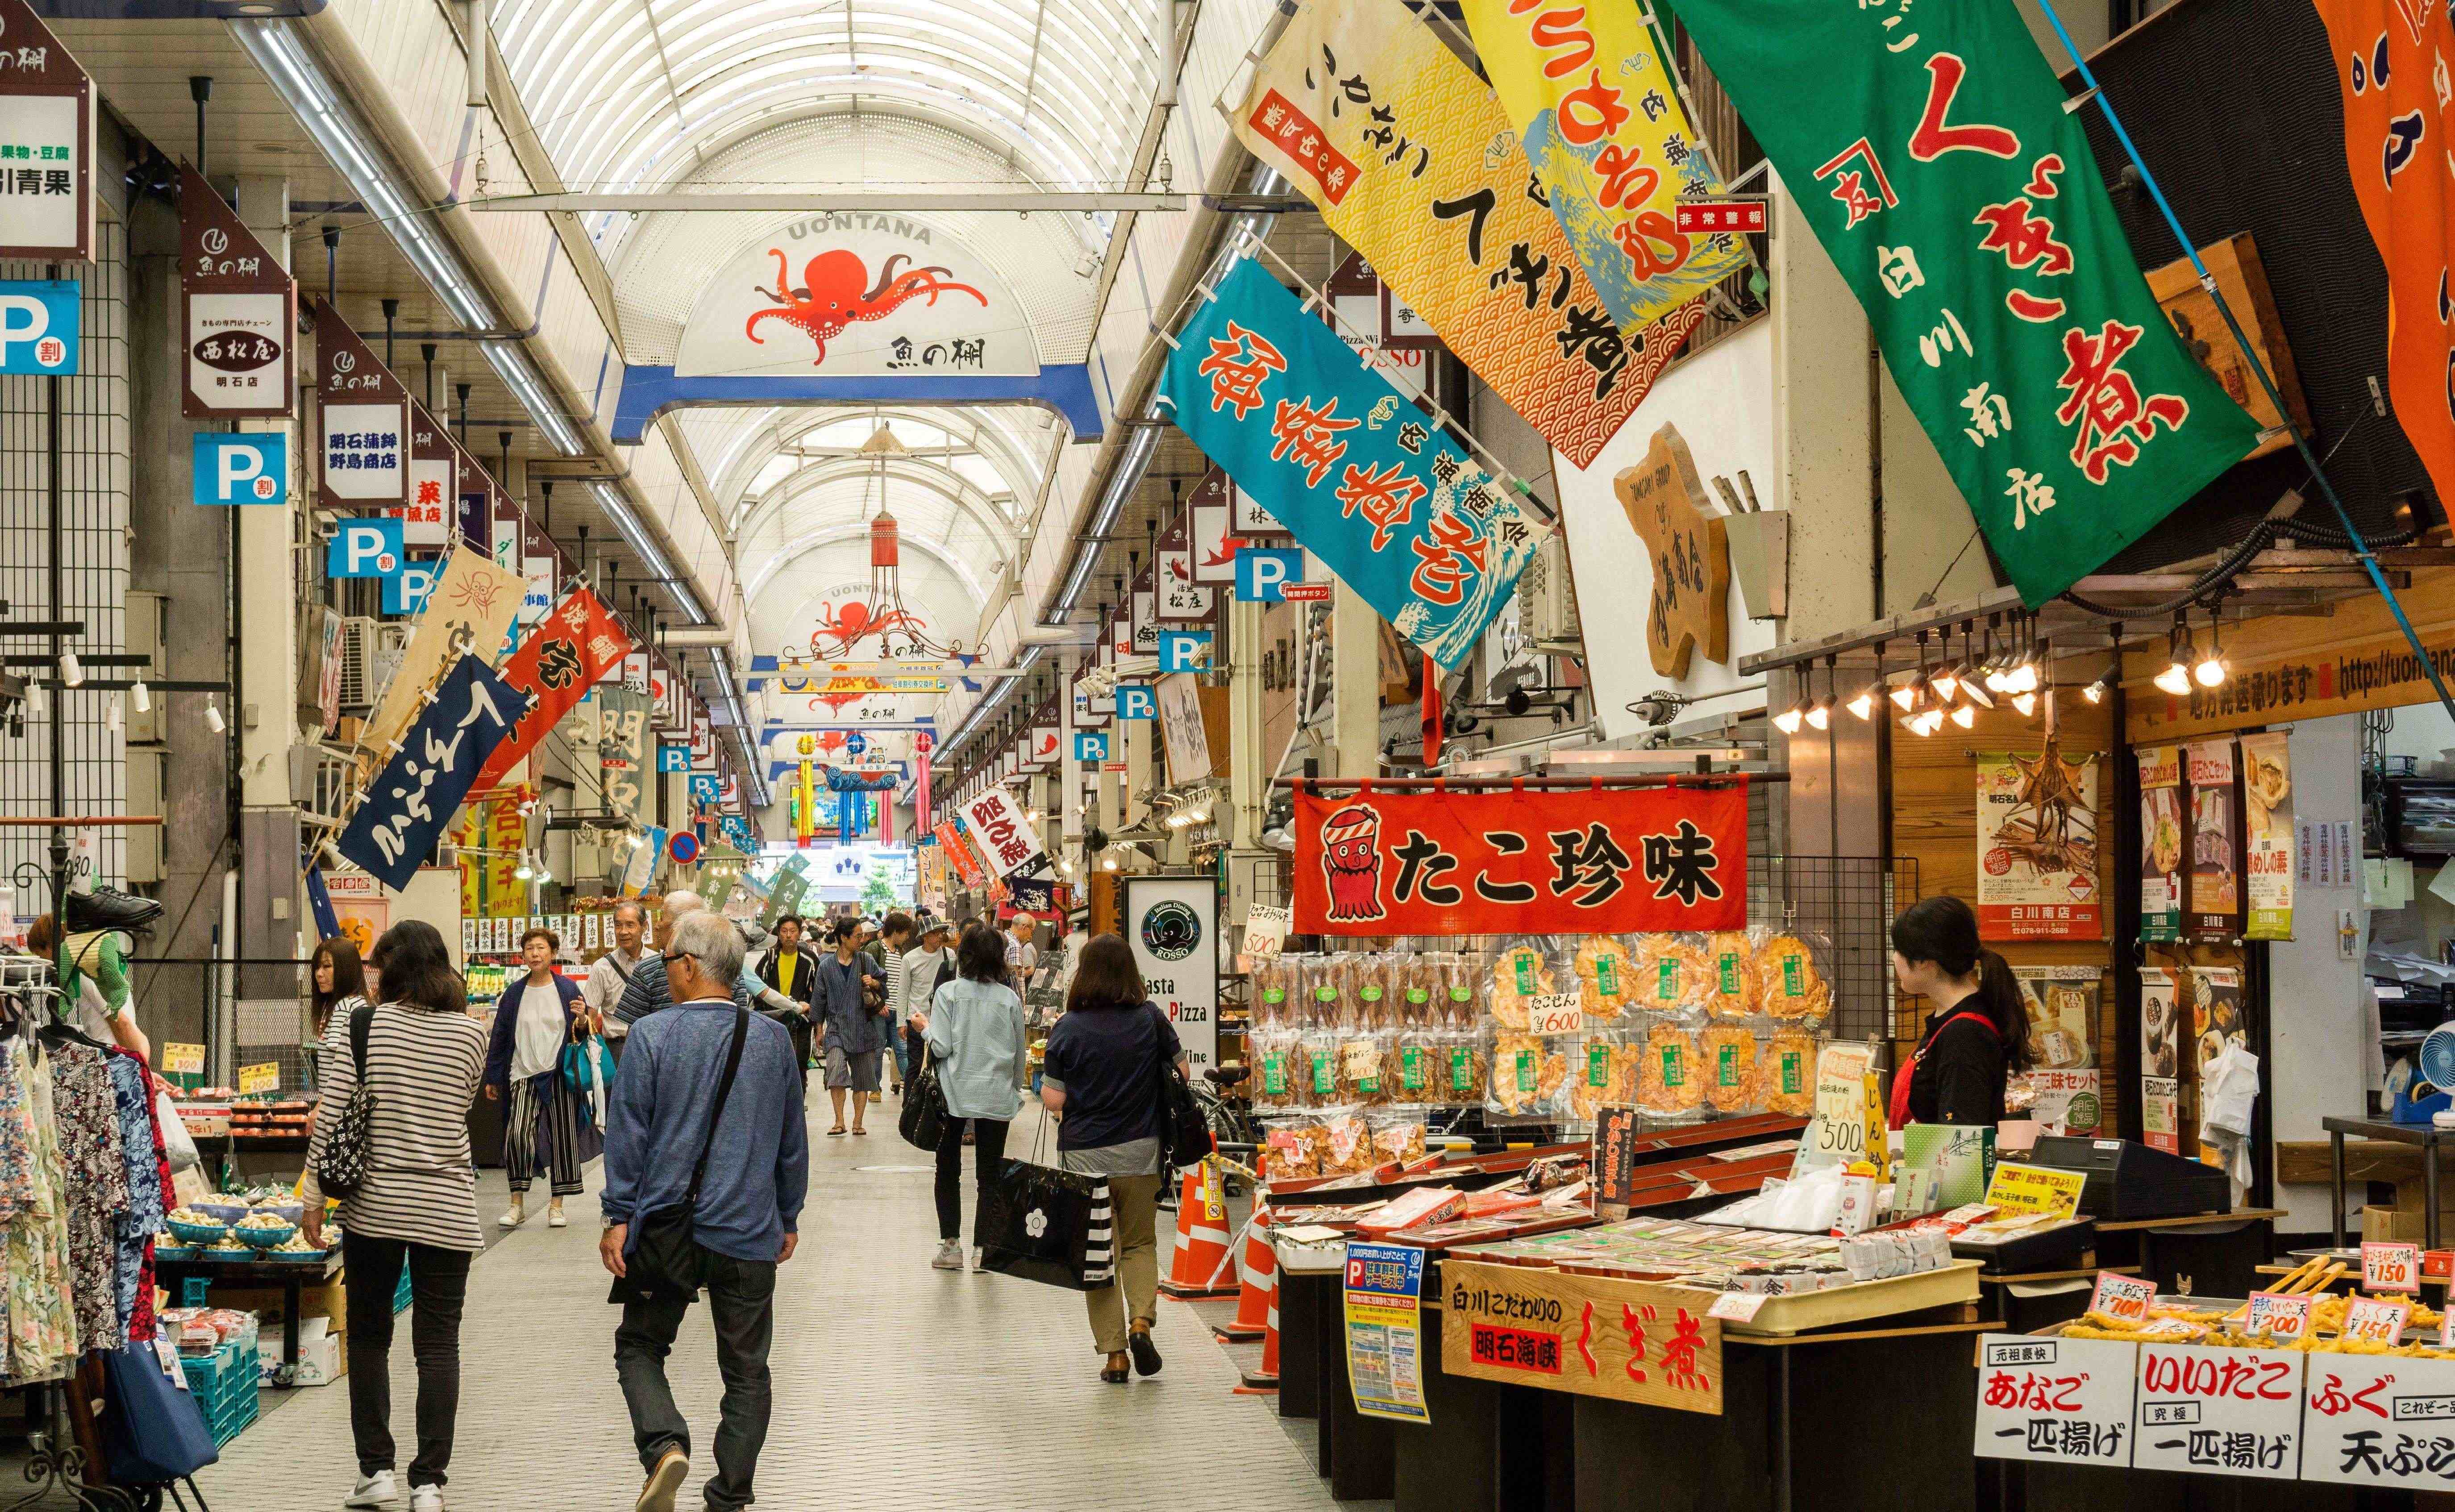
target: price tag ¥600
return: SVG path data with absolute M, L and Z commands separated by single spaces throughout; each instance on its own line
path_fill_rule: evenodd
M 2262 1291 L 2251 1293 L 2244 1332 L 2253 1336 L 2263 1335 L 2280 1343 L 2297 1341 L 2307 1333 L 2312 1298 L 2305 1296 Z
M 2407 1243 L 2364 1242 L 2361 1246 L 2363 1284 L 2364 1290 L 2418 1293 L 2421 1274 L 2421 1258 L 2419 1246 Z
M 2392 1345 L 2398 1341 L 2410 1311 L 2410 1303 L 2399 1300 L 2391 1301 L 2357 1297 L 2348 1306 L 2343 1331 L 2343 1340 Z
M 1576 1033 L 1586 1027 L 1580 993 L 1571 992 L 1530 996 L 1527 1000 L 1531 1032 L 1539 1035 Z
M 2113 1320 L 2137 1324 L 2144 1321 L 2156 1294 L 2156 1284 L 2152 1279 L 2126 1276 L 2100 1270 L 2089 1310 Z

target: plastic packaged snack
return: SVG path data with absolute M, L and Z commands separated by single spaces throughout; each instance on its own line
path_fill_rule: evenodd
M 1435 1100 L 1447 1106 L 1468 1107 L 1484 1100 L 1488 1081 L 1491 1053 L 1482 1031 L 1472 1029 L 1451 1029 L 1443 1032 L 1437 1043 L 1442 1064 L 1435 1069 Z
M 1318 1027 L 1303 1032 L 1297 1041 L 1295 1063 L 1299 1076 L 1299 1106 L 1309 1108 L 1332 1106 L 1340 1102 L 1338 1068 L 1339 1032 L 1333 1028 Z
M 1583 1010 L 1590 1018 L 1605 1021 L 1613 1020 L 1635 1003 L 1638 984 L 1635 968 L 1627 945 L 1617 937 L 1596 934 L 1580 939 L 1572 957 Z
M 1276 1027 L 1253 1029 L 1248 1043 L 1253 1064 L 1251 1094 L 1255 1108 L 1261 1110 L 1296 1108 L 1302 1105 L 1303 1092 L 1298 1056 L 1301 1034 L 1292 1028 Z
M 1393 1099 L 1387 1073 L 1392 1037 L 1388 1031 L 1349 1027 L 1338 1032 L 1336 1046 L 1337 1101 L 1369 1107 L 1384 1105 Z
M 1345 1175 L 1370 1171 L 1383 1162 L 1371 1139 L 1364 1110 L 1353 1106 L 1340 1106 L 1318 1110 L 1322 1132 L 1320 1169 L 1323 1176 Z
M 1754 964 L 1761 1012 L 1775 1018 L 1821 1021 L 1832 1010 L 1832 994 L 1828 979 L 1818 964 L 1816 947 L 1806 935 L 1796 933 L 1773 933 L 1758 945 Z
M 1370 1141 L 1381 1159 L 1410 1162 L 1423 1159 L 1427 1154 L 1428 1121 L 1426 1108 L 1417 1104 L 1401 1104 L 1373 1110 L 1365 1115 Z
M 1263 958 L 1255 963 L 1252 978 L 1253 1022 L 1258 1027 L 1268 1027 L 1290 1021 L 1289 997 L 1300 993 L 1300 957 L 1274 956 Z
M 1769 1113 L 1800 1118 L 1814 1112 L 1816 1066 L 1819 1042 L 1815 1036 L 1791 1024 L 1777 1026 L 1764 1043 L 1759 1059 L 1757 1105 Z
M 1349 957 L 1354 990 L 1354 1011 L 1356 1021 L 1364 1027 L 1374 1030 L 1396 1026 L 1399 1004 L 1399 958 L 1390 953 L 1371 953 Z
M 1569 1054 L 1571 1072 L 1569 1082 L 1571 1116 L 1581 1120 L 1593 1120 L 1602 1106 L 1633 1102 L 1642 1047 L 1624 1034 L 1607 1031 L 1594 1033 L 1572 1044 Z
M 1647 1114 L 1663 1119 L 1699 1115 L 1705 1103 L 1705 1077 L 1695 1035 L 1675 1020 L 1661 1019 L 1645 1030 L 1634 1105 Z
M 1755 944 L 1744 931 L 1714 933 L 1707 937 L 1704 950 L 1711 977 L 1705 1005 L 1713 1018 L 1728 1019 L 1752 1017 L 1756 1013 L 1757 986 L 1754 969 Z
M 1269 1176 L 1274 1179 L 1301 1179 L 1322 1176 L 1321 1159 L 1326 1139 L 1320 1119 L 1311 1115 L 1296 1114 L 1260 1119 Z
M 1737 1114 L 1755 1111 L 1758 1095 L 1760 1045 L 1758 1031 L 1745 1024 L 1715 1020 L 1699 1034 L 1706 1103 L 1718 1113 Z
M 1552 1117 L 1569 1078 L 1568 1048 L 1576 1042 L 1568 1038 L 1548 1039 L 1543 1037 L 1502 1030 L 1492 1038 L 1487 1110 L 1492 1117 L 1524 1119 Z
M 1427 954 L 1412 954 L 1402 958 L 1394 970 L 1396 1013 L 1395 1020 L 1401 1027 L 1422 1028 L 1446 1018 L 1446 980 L 1436 958 Z
M 1307 973 L 1307 1006 L 1310 1023 L 1317 1027 L 1335 1027 L 1348 1024 L 1354 1002 L 1355 968 L 1352 958 L 1345 955 L 1327 955 L 1315 958 Z
M 1433 958 L 1442 983 L 1443 1019 L 1451 1029 L 1471 1029 L 1479 1027 L 1483 1013 L 1484 996 L 1482 992 L 1483 974 L 1475 958 L 1450 951 Z
M 1694 1013 L 1713 991 L 1713 971 L 1706 952 L 1694 937 L 1671 934 L 1651 934 L 1632 937 L 1631 954 L 1638 972 L 1633 1007 L 1658 1013 Z
M 1486 975 L 1489 986 L 1489 1007 L 1492 1017 L 1504 1029 L 1524 1031 L 1530 1023 L 1527 998 L 1559 991 L 1557 976 L 1552 964 L 1547 942 L 1537 937 L 1522 937 L 1507 942 L 1491 954 Z
M 1446 1058 L 1442 1051 L 1443 1031 L 1425 1026 L 1408 1026 L 1392 1033 L 1390 1084 L 1395 1100 L 1408 1104 L 1436 1104 L 1445 1101 L 1441 1089 L 1446 1070 Z

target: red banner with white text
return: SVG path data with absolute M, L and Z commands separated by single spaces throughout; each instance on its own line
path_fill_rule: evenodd
M 531 696 L 531 705 L 479 774 L 473 791 L 494 785 L 581 700 L 609 667 L 619 664 L 631 648 L 629 638 L 610 611 L 584 587 L 575 587 L 503 666 L 500 675 L 514 689 Z
M 1546 790 L 1298 792 L 1295 804 L 1294 933 L 1359 936 L 1711 931 L 1744 928 L 1746 922 L 1747 791 L 1745 778 L 1720 778 L 1665 787 Z

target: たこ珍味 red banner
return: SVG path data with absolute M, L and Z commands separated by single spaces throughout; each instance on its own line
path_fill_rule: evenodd
M 1747 789 L 1744 777 L 1637 789 L 1354 791 L 1329 794 L 1300 788 L 1295 801 L 1294 932 L 1344 936 L 1712 931 L 1742 928 L 1746 924 Z

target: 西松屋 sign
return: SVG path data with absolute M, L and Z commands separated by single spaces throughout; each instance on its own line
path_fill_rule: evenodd
M 179 270 L 185 314 L 185 378 L 182 414 L 190 419 L 283 418 L 293 413 L 296 305 L 294 281 L 196 169 L 182 164 L 179 207 L 181 249 Z
M 1702 780 L 1660 787 L 1553 791 L 1383 791 L 1370 785 L 1337 796 L 1301 787 L 1295 798 L 1295 932 L 1347 936 L 1706 931 L 1742 928 L 1746 922 L 1747 785 L 1744 778 Z

